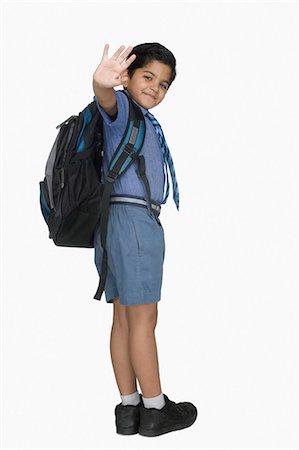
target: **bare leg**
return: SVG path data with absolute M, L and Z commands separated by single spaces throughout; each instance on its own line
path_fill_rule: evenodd
M 121 395 L 128 395 L 133 393 L 137 390 L 136 377 L 130 360 L 129 349 L 129 332 L 125 306 L 119 303 L 119 298 L 115 298 L 114 303 L 113 322 L 111 331 L 110 342 L 110 352 L 116 381 Z
M 157 396 L 161 394 L 161 387 L 159 373 L 158 357 L 154 331 L 157 323 L 157 303 L 149 303 L 147 304 L 137 305 L 126 307 L 127 319 L 129 331 L 129 348 L 131 364 L 138 379 L 142 394 L 145 398 Z

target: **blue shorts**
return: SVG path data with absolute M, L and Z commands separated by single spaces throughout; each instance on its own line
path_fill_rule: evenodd
M 113 303 L 114 298 L 119 296 L 121 305 L 128 306 L 156 302 L 160 301 L 165 250 L 164 231 L 160 221 L 152 212 L 152 216 L 147 207 L 124 204 L 111 204 L 109 214 L 106 245 L 108 257 L 108 269 L 105 288 L 106 303 Z M 95 258 L 95 264 L 100 275 L 103 250 L 100 242 L 99 225 L 97 225 L 94 236 Z

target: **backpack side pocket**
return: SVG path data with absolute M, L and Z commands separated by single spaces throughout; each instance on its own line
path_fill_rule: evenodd
M 45 181 L 40 181 L 40 205 L 43 216 L 45 221 L 46 221 L 47 225 L 49 225 L 50 216 L 51 214 L 51 210 L 50 206 L 49 197 L 46 185 L 45 186 Z

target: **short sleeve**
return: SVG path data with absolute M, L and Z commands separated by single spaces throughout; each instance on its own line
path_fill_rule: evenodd
M 96 97 L 94 95 L 94 100 L 96 103 L 98 109 L 106 125 L 116 127 L 124 120 L 128 121 L 127 120 L 128 114 L 128 100 L 125 94 L 120 92 L 119 90 L 115 90 L 116 97 L 117 103 L 117 116 L 115 120 L 112 120 L 99 103 Z

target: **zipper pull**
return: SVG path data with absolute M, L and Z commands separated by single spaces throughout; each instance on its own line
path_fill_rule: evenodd
M 61 182 L 60 186 L 62 190 L 64 187 L 64 168 L 61 168 Z
M 56 129 L 60 128 L 65 124 L 71 120 L 73 118 L 77 116 L 73 115 L 71 116 L 66 120 L 62 123 L 60 125 L 56 126 Z

